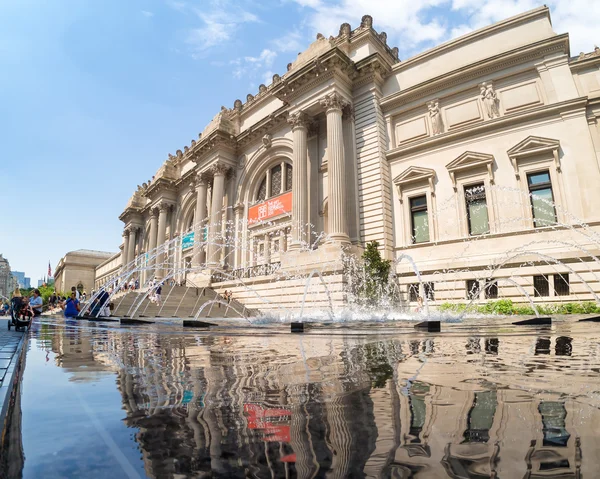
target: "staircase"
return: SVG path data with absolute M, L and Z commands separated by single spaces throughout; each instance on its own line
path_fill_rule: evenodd
M 182 286 L 162 286 L 161 302 L 160 306 L 153 303 L 147 298 L 147 290 L 136 290 L 119 293 L 112 298 L 113 308 L 111 312 L 112 316 L 127 318 L 178 318 L 187 319 L 195 317 L 196 313 L 202 308 L 199 318 L 235 318 L 246 317 L 255 315 L 256 311 L 250 310 L 236 300 L 232 300 L 229 304 L 211 288 L 207 287 L 202 288 Z M 220 303 L 209 304 L 218 299 Z

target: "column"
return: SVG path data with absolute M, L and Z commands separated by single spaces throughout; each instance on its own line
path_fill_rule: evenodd
M 290 250 L 299 250 L 309 240 L 306 236 L 308 221 L 308 207 L 307 196 L 308 180 L 307 161 L 308 157 L 307 144 L 308 118 L 306 114 L 301 111 L 290 116 L 287 121 L 292 125 L 293 139 L 293 166 L 292 189 L 292 241 L 290 246 Z
M 264 238 L 264 242 L 265 254 L 264 252 L 265 264 L 268 264 L 267 265 L 271 263 L 271 234 L 267 233 Z
M 196 202 L 196 207 L 194 221 L 194 243 L 192 261 L 192 267 L 198 267 L 204 263 L 206 259 L 202 248 L 204 237 L 204 229 L 207 212 L 207 177 L 203 174 L 198 174 L 196 181 L 196 191 L 197 195 Z
M 234 236 L 234 269 L 241 268 L 243 255 L 242 254 L 242 237 L 243 233 L 242 229 L 243 227 L 241 219 L 244 212 L 244 205 L 241 203 L 239 203 L 234 206 L 235 221 L 234 226 Z
M 137 231 L 139 229 L 136 227 L 130 227 L 130 233 L 129 237 L 128 246 L 127 258 L 128 262 L 131 262 L 135 260 L 135 251 Z
M 345 187 L 346 180 L 344 150 L 343 134 L 342 109 L 347 103 L 340 95 L 334 92 L 321 100 L 321 105 L 326 108 L 327 124 L 328 168 L 328 202 L 329 236 L 331 242 L 350 243 L 349 239 L 346 216 Z
M 166 237 L 167 216 L 169 204 L 163 202 L 159 206 L 159 213 L 157 231 L 157 247 L 161 247 L 164 245 Z M 157 257 L 157 267 L 155 275 L 158 279 L 162 279 L 164 275 L 164 263 L 166 256 L 165 250 L 161 252 Z
M 122 269 L 124 269 L 128 263 L 129 240 L 129 237 L 130 233 L 128 228 L 125 228 L 123 233 L 124 239 L 124 244 L 122 254 Z
M 221 228 L 223 201 L 224 197 L 225 177 L 228 169 L 225 165 L 217 164 L 212 167 L 213 176 L 213 183 L 212 194 L 211 211 L 208 244 L 207 262 L 214 266 L 219 265 L 220 251 L 220 245 L 219 247 Z
M 149 257 L 148 272 L 146 276 L 146 279 L 154 274 L 153 270 L 152 265 L 156 263 L 156 258 L 152 258 L 156 253 L 157 240 L 158 224 L 158 210 L 154 208 L 150 210 L 150 221 L 149 234 L 148 253 Z

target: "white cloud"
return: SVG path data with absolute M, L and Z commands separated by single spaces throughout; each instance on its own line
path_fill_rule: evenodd
M 300 52 L 306 48 L 307 43 L 304 37 L 299 29 L 294 29 L 284 36 L 274 40 L 270 42 L 276 51 L 283 52 Z
M 263 49 L 261 53 L 256 57 L 248 56 L 230 61 L 230 64 L 234 65 L 233 75 L 237 78 L 241 78 L 246 75 L 250 78 L 256 78 L 257 75 L 266 68 L 270 70 L 277 56 L 277 52 L 269 49 Z M 272 77 L 273 73 L 270 74 Z
M 147 17 L 153 17 L 154 15 L 154 13 L 149 11 L 143 10 L 141 11 L 142 15 L 143 15 Z

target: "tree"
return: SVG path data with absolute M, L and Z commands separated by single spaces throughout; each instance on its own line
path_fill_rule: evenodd
M 362 256 L 363 262 L 364 276 L 362 284 L 359 291 L 359 296 L 369 305 L 376 305 L 386 289 L 388 285 L 389 277 L 391 266 L 391 261 L 382 259 L 379 249 L 379 245 L 377 241 L 372 241 L 366 245 L 366 248 Z

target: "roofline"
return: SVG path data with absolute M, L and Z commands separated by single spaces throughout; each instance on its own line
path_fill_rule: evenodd
M 426 60 L 430 57 L 437 55 L 446 51 L 454 49 L 488 34 L 493 31 L 502 30 L 537 17 L 547 17 L 552 26 L 549 7 L 544 5 L 493 24 L 484 27 L 438 45 L 415 56 L 394 65 L 391 71 L 397 72 Z

